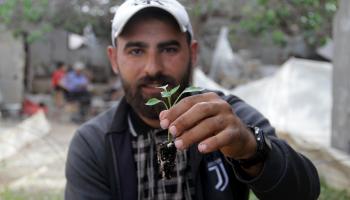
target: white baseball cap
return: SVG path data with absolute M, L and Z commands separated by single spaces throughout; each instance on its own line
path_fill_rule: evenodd
M 123 4 L 118 7 L 114 16 L 112 23 L 112 43 L 115 47 L 115 38 L 117 38 L 122 31 L 124 27 L 131 18 L 142 9 L 152 7 L 159 8 L 167 12 L 173 16 L 176 20 L 179 25 L 181 31 L 190 33 L 191 39 L 193 38 L 193 32 L 191 23 L 187 12 L 185 8 L 178 1 L 174 0 L 126 0 Z
M 84 63 L 80 61 L 78 61 L 73 64 L 73 69 L 79 71 L 84 69 L 85 67 L 84 68 Z

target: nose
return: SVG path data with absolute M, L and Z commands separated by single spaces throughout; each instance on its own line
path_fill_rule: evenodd
M 163 66 L 161 58 L 161 54 L 160 56 L 157 52 L 150 52 L 148 55 L 145 67 L 145 73 L 150 76 L 154 76 L 163 70 Z

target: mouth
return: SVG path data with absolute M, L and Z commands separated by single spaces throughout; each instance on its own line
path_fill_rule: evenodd
M 147 84 L 141 85 L 141 88 L 144 94 L 151 95 L 158 94 L 162 91 L 161 90 L 159 87 L 162 85 L 158 83 L 149 83 L 151 84 Z
M 159 83 L 148 83 L 150 84 L 146 84 L 142 85 L 142 87 L 146 87 L 157 88 L 163 86 Z

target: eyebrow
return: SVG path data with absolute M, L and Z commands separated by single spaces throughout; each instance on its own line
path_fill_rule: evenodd
M 134 47 L 145 48 L 149 47 L 149 45 L 143 42 L 137 41 L 131 41 L 125 44 L 124 49 L 126 49 Z M 179 42 L 176 40 L 168 40 L 170 41 L 160 42 L 157 46 L 157 48 L 160 49 L 170 46 L 179 46 L 177 47 L 181 46 Z
M 179 46 L 177 47 L 181 46 L 179 42 L 176 40 L 172 40 L 168 41 L 162 42 L 157 45 L 158 48 L 160 49 L 164 48 L 168 46 Z
M 145 48 L 149 46 L 147 44 L 143 42 L 137 42 L 139 41 L 135 42 L 129 42 L 124 46 L 124 50 L 125 49 L 133 47 L 136 47 Z

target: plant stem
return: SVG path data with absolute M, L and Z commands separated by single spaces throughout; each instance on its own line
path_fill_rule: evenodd
M 164 105 L 167 111 L 169 108 L 165 102 L 163 101 L 161 101 Z
M 170 133 L 169 128 L 168 130 L 168 143 L 172 142 L 171 134 Z
M 171 135 L 169 129 L 168 130 L 168 143 L 170 143 L 172 138 L 171 139 Z M 169 107 L 170 109 L 172 106 L 171 101 L 171 97 L 166 98 L 168 99 Z
M 171 97 L 167 97 L 168 105 L 168 107 L 164 101 L 162 102 L 164 103 L 167 110 L 172 107 L 171 101 Z M 170 136 L 171 138 L 170 134 L 171 136 L 169 129 L 168 130 L 168 140 L 167 138 L 169 144 L 171 141 L 171 140 Z M 166 88 L 164 89 L 166 93 L 167 92 L 168 92 Z
M 169 97 L 167 98 L 169 107 L 170 109 L 172 107 L 171 100 L 170 98 L 172 97 Z
M 174 104 L 176 104 L 182 95 L 183 93 L 182 91 L 175 101 Z

